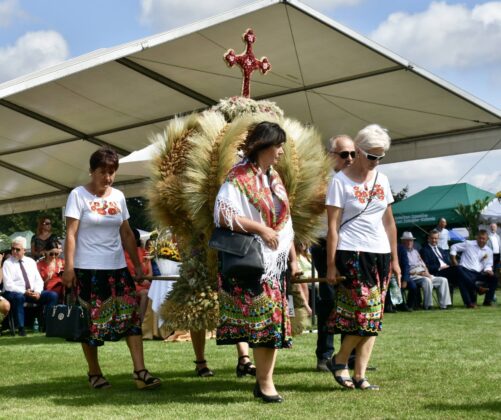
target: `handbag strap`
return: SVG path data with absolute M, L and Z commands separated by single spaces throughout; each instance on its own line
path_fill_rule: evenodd
M 373 192 L 374 191 L 378 176 L 378 172 L 376 172 L 376 176 L 368 198 L 367 203 L 364 209 L 360 212 L 342 223 L 339 228 L 340 229 L 345 225 L 350 222 L 362 215 L 367 209 L 371 202 L 372 202 Z
M 67 305 L 75 305 L 77 302 L 77 294 L 76 287 L 70 288 L 64 287 L 63 290 L 63 302 Z

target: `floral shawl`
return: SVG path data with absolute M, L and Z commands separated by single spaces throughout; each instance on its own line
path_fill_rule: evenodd
M 279 236 L 279 245 L 277 250 L 273 250 L 267 247 L 258 235 L 262 246 L 265 265 L 265 277 L 278 277 L 287 268 L 287 258 L 293 238 L 292 222 L 287 194 L 279 175 L 274 169 L 270 168 L 269 177 L 256 166 L 245 159 L 234 166 L 229 173 L 217 196 L 214 211 L 214 219 L 216 226 L 219 226 L 220 217 L 224 218 L 225 224 L 233 231 L 236 216 L 243 216 L 262 223 L 278 232 Z M 280 201 L 280 207 L 278 214 L 276 210 L 273 195 Z

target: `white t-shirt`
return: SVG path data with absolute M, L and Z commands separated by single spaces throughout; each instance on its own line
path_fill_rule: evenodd
M 448 242 L 449 240 L 449 232 L 446 228 L 442 228 L 444 229 L 439 230 L 439 234 L 438 245 L 439 247 L 445 250 L 448 250 L 449 248 Z
M 97 197 L 89 192 L 85 187 L 79 186 L 71 191 L 66 206 L 65 216 L 80 220 L 76 241 L 76 246 L 74 260 L 74 267 L 84 269 L 118 269 L 126 267 L 126 263 L 119 230 L 122 223 L 129 218 L 125 198 L 122 192 L 113 188 L 109 196 L 105 197 Z
M 382 221 L 383 215 L 389 205 L 394 201 L 388 179 L 384 174 L 378 173 L 376 184 L 372 195 L 373 199 L 366 209 L 362 214 L 341 227 L 339 233 L 338 250 L 358 251 L 376 253 L 391 253 L 390 244 Z M 358 214 L 366 207 L 370 192 L 374 184 L 374 179 L 364 184 L 352 181 L 340 170 L 330 183 L 326 199 L 326 205 L 342 208 L 343 212 L 341 224 Z

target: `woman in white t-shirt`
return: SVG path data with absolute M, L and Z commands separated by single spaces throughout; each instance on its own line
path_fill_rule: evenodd
M 105 147 L 94 152 L 90 158 L 90 182 L 86 185 L 75 188 L 69 195 L 65 212 L 66 219 L 65 266 L 63 281 L 67 287 L 76 287 L 79 302 L 90 313 L 90 334 L 81 344 L 89 367 L 88 378 L 91 388 L 100 389 L 111 387 L 103 375 L 99 364 L 97 348 L 107 341 L 117 341 L 125 336 L 131 355 L 134 368 L 133 377 L 139 389 L 149 389 L 158 387 L 161 383 L 160 379 L 152 376 L 144 366 L 144 362 L 140 316 L 138 310 L 134 280 L 138 281 L 142 279 L 141 265 L 137 253 L 135 239 L 128 222 L 129 215 L 123 193 L 111 187 L 119 165 L 117 152 Z M 131 277 L 126 264 L 123 247 L 128 251 L 135 267 L 135 280 Z
M 396 228 L 390 204 L 394 201 L 387 177 L 376 170 L 379 162 L 384 156 L 390 145 L 390 138 L 385 130 L 374 124 L 366 127 L 359 132 L 354 140 L 357 151 L 357 157 L 353 165 L 337 173 L 330 183 L 326 201 L 329 227 L 327 245 L 328 279 L 330 283 L 338 283 L 335 305 L 327 322 L 328 332 L 345 334 L 340 350 L 332 359 L 328 365 L 338 383 L 349 389 L 378 390 L 378 386 L 370 384 L 364 376 L 378 332 L 381 331 L 385 296 L 391 272 L 394 272 L 400 285 L 400 271 L 397 254 Z M 357 351 L 353 378 L 348 373 L 348 359 L 353 349 Z

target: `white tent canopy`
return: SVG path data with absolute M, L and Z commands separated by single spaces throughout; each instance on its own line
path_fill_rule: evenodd
M 481 219 L 488 223 L 496 222 L 497 223 L 501 223 L 501 202 L 498 198 L 494 198 L 483 210 L 481 213 Z
M 289 116 L 316 126 L 326 138 L 336 133 L 354 134 L 365 124 L 376 122 L 388 128 L 394 141 L 387 162 L 394 162 L 501 148 L 501 112 L 497 110 L 297 1 L 263 0 L 231 12 L 178 29 L 113 48 L 98 51 L 0 85 L 0 175 L 3 182 L 0 192 L 0 214 L 64 205 L 68 190 L 88 179 L 88 156 L 100 145 L 110 144 L 123 156 L 149 145 L 148 135 L 163 129 L 166 121 L 177 115 L 207 108 L 222 98 L 240 94 L 241 75 L 238 69 L 225 67 L 222 56 L 229 47 L 240 53 L 244 48 L 240 35 L 251 26 L 258 37 L 253 49 L 258 57 L 266 55 L 272 64 L 272 71 L 266 76 L 254 75 L 251 90 L 252 98 L 274 100 Z M 144 189 L 139 175 L 121 175 L 119 171 L 116 181 L 127 196 L 141 195 Z

